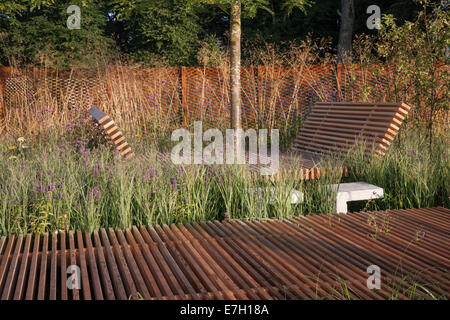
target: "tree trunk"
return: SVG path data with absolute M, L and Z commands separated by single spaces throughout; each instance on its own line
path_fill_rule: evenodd
M 230 24 L 230 47 L 231 57 L 230 65 L 231 63 L 230 78 L 231 100 L 231 124 L 233 129 L 241 129 L 241 96 L 240 92 L 241 86 L 240 76 L 241 62 L 241 0 L 233 0 L 231 5 Z M 235 148 L 237 151 L 241 150 L 241 140 L 236 131 L 236 135 Z
M 341 16 L 340 23 L 339 38 L 337 54 L 337 62 L 346 64 L 351 62 L 352 50 L 352 38 L 353 34 L 354 14 L 354 0 L 341 0 Z

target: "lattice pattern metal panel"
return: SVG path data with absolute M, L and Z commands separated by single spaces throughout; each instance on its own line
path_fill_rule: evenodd
M 215 127 L 219 123 L 229 123 L 230 114 L 229 85 L 229 74 L 226 69 L 222 68 L 196 67 L 182 67 L 182 82 L 183 106 L 185 118 L 185 124 L 189 124 L 197 120 L 205 121 L 206 126 L 213 124 Z
M 228 127 L 230 122 L 229 71 L 225 68 L 194 67 L 150 68 L 124 67 L 116 67 L 105 70 L 61 70 L 17 69 L 0 67 L 0 91 L 2 91 L 3 109 L 7 111 L 35 103 L 40 106 L 63 105 L 69 108 L 73 106 L 83 109 L 87 109 L 92 106 L 100 106 L 111 115 L 115 108 L 120 108 L 122 114 L 116 115 L 118 121 L 132 120 L 138 123 L 149 121 L 159 121 L 179 125 L 190 126 L 194 120 L 203 120 L 205 126 Z M 244 127 L 283 128 L 298 124 L 308 113 L 312 105 L 318 101 L 332 102 L 339 101 L 396 102 L 400 100 L 407 103 L 413 95 L 412 86 L 402 83 L 405 92 L 396 93 L 394 67 L 388 65 L 378 66 L 372 65 L 364 66 L 356 65 L 344 65 L 243 66 L 241 71 L 242 99 L 242 119 Z M 448 112 L 445 111 L 444 119 L 448 119 Z

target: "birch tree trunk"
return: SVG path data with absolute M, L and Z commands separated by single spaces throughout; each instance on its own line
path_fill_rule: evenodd
M 337 54 L 337 62 L 346 64 L 351 61 L 352 51 L 352 38 L 353 34 L 354 14 L 354 0 L 341 0 L 341 16 L 340 23 L 339 38 Z
M 233 129 L 242 129 L 241 118 L 241 95 L 240 91 L 241 87 L 240 73 L 241 65 L 241 0 L 232 0 L 230 19 L 230 49 L 231 57 L 230 62 L 231 66 L 230 75 L 231 103 L 231 125 Z M 238 153 L 241 149 L 241 140 L 237 130 L 236 133 L 235 149 Z

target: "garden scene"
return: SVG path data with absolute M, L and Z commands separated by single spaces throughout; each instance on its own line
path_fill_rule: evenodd
M 207 1 L 27 1 L 0 2 L 0 299 L 231 299 L 282 300 L 289 299 L 448 299 L 449 295 L 450 140 L 448 136 L 450 12 L 447 2 L 424 0 L 393 1 L 225 0 L 212 4 Z M 273 174 L 261 174 L 259 169 L 275 163 L 251 163 L 252 141 L 258 145 L 255 154 L 264 150 L 280 163 Z M 200 147 L 199 162 L 192 161 L 190 152 L 183 163 L 174 161 L 174 151 L 182 135 L 192 148 L 192 160 Z M 369 265 L 381 266 L 383 288 L 373 291 L 366 280 Z M 65 287 L 68 266 L 80 269 L 79 287 Z M 242 150 L 245 164 L 217 160 L 219 154 Z M 212 152 L 206 152 L 231 129 L 238 134 Z M 362 197 L 359 189 L 344 191 L 357 185 L 370 194 Z M 323 266 L 323 278 L 313 278 Z M 103 262 L 108 270 L 94 269 Z M 240 141 L 239 130 L 248 136 Z M 345 192 L 344 208 L 339 201 Z

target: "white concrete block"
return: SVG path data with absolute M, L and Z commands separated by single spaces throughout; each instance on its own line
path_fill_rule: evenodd
M 272 196 L 269 202 L 272 203 L 276 200 L 275 192 L 275 188 L 271 187 L 272 188 L 262 188 L 251 188 L 250 190 L 254 192 L 257 192 L 262 199 L 264 195 L 263 193 L 264 191 L 268 192 L 270 190 Z M 304 201 L 304 194 L 298 190 L 292 189 L 291 192 L 291 204 L 295 204 L 300 203 Z
M 347 202 L 352 201 L 368 200 L 382 198 L 384 197 L 384 192 L 383 188 L 363 182 L 354 182 L 352 183 L 345 183 L 329 185 L 331 189 L 330 193 L 337 190 L 336 203 L 336 212 L 341 213 L 347 213 L 348 211 Z M 264 192 L 271 192 L 271 199 L 268 201 L 273 204 L 276 199 L 275 192 L 275 188 L 271 187 L 272 188 L 251 188 L 250 191 L 257 192 L 261 199 L 264 197 Z M 293 189 L 291 191 L 291 204 L 303 203 L 304 199 L 304 193 L 297 190 Z
M 338 188 L 336 203 L 336 211 L 339 213 L 348 213 L 347 202 L 352 201 L 368 200 L 382 198 L 384 197 L 384 192 L 383 188 L 363 182 L 356 182 L 352 183 L 347 183 L 337 184 L 331 185 L 334 191 Z

